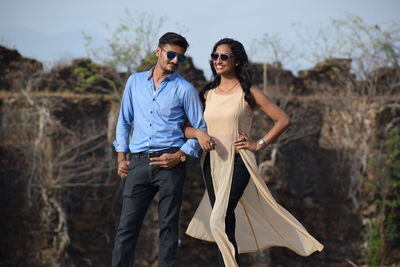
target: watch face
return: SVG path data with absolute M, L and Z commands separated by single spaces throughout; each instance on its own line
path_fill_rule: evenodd
M 180 158 L 180 160 L 181 162 L 185 162 L 186 160 L 186 155 L 182 155 Z

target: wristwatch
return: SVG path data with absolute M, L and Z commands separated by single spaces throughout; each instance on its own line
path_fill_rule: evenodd
M 265 141 L 262 139 L 258 140 L 257 143 L 261 145 L 263 147 L 267 146 L 266 145 Z
M 184 154 L 180 156 L 180 162 L 185 162 L 186 160 L 186 155 Z
M 180 149 L 181 154 L 180 158 L 179 156 L 180 162 L 185 162 L 186 160 L 186 154 L 182 151 Z

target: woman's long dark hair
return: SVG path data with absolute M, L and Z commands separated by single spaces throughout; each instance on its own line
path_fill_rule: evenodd
M 251 108 L 255 108 L 256 103 L 250 91 L 252 84 L 252 74 L 248 57 L 245 50 L 243 45 L 238 41 L 228 38 L 224 38 L 219 41 L 215 44 L 211 53 L 215 53 L 217 47 L 224 44 L 229 45 L 231 49 L 234 56 L 235 64 L 238 64 L 235 68 L 235 73 L 239 80 L 245 95 L 244 97 L 247 102 Z M 206 84 L 201 90 L 200 95 L 202 101 L 205 101 L 204 98 L 205 93 L 209 90 L 217 87 L 220 83 L 221 79 L 220 75 L 217 74 L 211 59 L 210 63 L 211 69 L 213 74 L 212 81 Z

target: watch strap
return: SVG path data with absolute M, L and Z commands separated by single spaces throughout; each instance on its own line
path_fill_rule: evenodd
M 262 147 L 266 146 L 266 142 L 262 139 L 261 139 L 256 142 L 262 146 Z

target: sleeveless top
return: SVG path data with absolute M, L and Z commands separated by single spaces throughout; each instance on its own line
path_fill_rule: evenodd
M 216 143 L 215 149 L 210 152 L 210 159 L 211 171 L 216 199 L 213 210 L 206 190 L 186 232 L 190 236 L 207 241 L 216 242 L 222 254 L 226 266 L 238 266 L 235 260 L 235 251 L 225 232 L 225 216 L 228 204 L 234 164 L 235 149 L 233 142 L 239 138 L 239 133 L 245 132 L 249 137 L 253 111 L 244 99 L 244 91 L 240 89 L 228 95 L 218 95 L 213 88 L 207 95 L 204 116 L 208 129 L 208 133 Z M 297 219 L 275 201 L 258 170 L 255 156 L 253 152 L 242 148 L 239 152 L 251 176 L 248 184 L 235 210 L 236 224 L 235 235 L 239 253 L 251 252 L 274 246 L 284 246 L 303 256 L 306 256 L 323 249 L 323 245 L 310 235 Z M 203 153 L 202 162 L 203 166 L 205 153 Z

